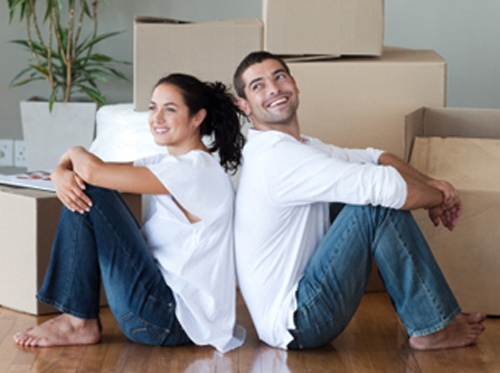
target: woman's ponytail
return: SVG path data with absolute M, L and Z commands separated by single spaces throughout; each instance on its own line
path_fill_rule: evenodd
M 201 125 L 202 135 L 212 135 L 212 142 L 208 150 L 212 152 L 218 151 L 220 162 L 226 171 L 230 171 L 234 173 L 241 164 L 242 150 L 245 140 L 241 130 L 241 124 L 240 119 L 244 117 L 236 102 L 234 96 L 230 94 L 227 88 L 223 83 L 217 82 L 213 83 L 207 83 L 207 86 L 211 92 L 210 104 L 210 108 L 207 108 L 207 121 Z
M 190 111 L 192 116 L 202 109 L 206 110 L 207 114 L 200 127 L 200 136 L 211 136 L 212 142 L 207 146 L 210 152 L 218 152 L 220 163 L 226 171 L 235 172 L 241 163 L 242 155 L 242 149 L 245 141 L 241 129 L 240 118 L 244 117 L 236 102 L 236 100 L 225 85 L 219 82 L 211 83 L 205 83 L 190 75 L 179 73 L 175 73 L 161 79 L 156 83 L 155 87 L 161 84 L 171 84 L 179 88 Z

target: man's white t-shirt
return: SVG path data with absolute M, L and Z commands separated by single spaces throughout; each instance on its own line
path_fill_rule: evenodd
M 271 346 L 286 348 L 292 337 L 288 330 L 294 328 L 293 314 L 297 306 L 295 295 L 298 283 L 313 252 L 329 228 L 329 215 L 328 202 L 338 202 L 361 205 L 381 205 L 386 207 L 401 208 L 406 198 L 406 183 L 399 173 L 392 167 L 378 165 L 378 159 L 382 151 L 373 149 L 345 149 L 325 144 L 315 138 L 305 137 L 300 141 L 287 134 L 276 131 L 258 131 L 251 129 L 243 154 L 244 161 L 236 199 L 235 230 L 236 265 L 239 285 L 260 338 Z
M 240 346 L 244 340 L 244 329 L 236 325 L 236 279 L 234 263 L 233 214 L 234 191 L 229 177 L 214 157 L 206 152 L 195 150 L 181 156 L 161 154 L 136 161 L 135 166 L 147 166 L 165 186 L 171 195 L 151 195 L 144 220 L 143 233 L 158 264 L 164 279 L 173 292 L 176 302 L 176 315 L 183 328 L 194 343 L 200 345 L 209 344 L 224 352 Z M 179 206 L 201 220 L 192 224 Z

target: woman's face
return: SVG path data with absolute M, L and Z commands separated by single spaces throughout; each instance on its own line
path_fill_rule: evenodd
M 197 148 L 200 142 L 199 127 L 204 116 L 201 111 L 192 115 L 185 103 L 184 98 L 179 89 L 175 86 L 171 84 L 161 84 L 154 89 L 149 106 L 149 123 L 150 129 L 155 141 L 158 145 L 167 146 L 170 154 L 177 155 L 186 153 L 193 149 Z

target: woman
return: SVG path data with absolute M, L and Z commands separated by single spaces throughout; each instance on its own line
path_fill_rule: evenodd
M 244 141 L 240 131 L 239 110 L 223 84 L 203 83 L 190 75 L 174 74 L 160 80 L 153 90 L 150 107 L 149 126 L 156 143 L 167 147 L 169 153 L 154 156 L 126 164 L 106 163 L 80 147 L 72 148 L 64 154 L 52 177 L 58 197 L 64 205 L 53 247 L 51 259 L 44 282 L 37 296 L 40 301 L 52 305 L 61 311 L 61 315 L 36 327 L 18 333 L 13 337 L 17 344 L 27 346 L 48 346 L 98 343 L 101 335 L 99 319 L 99 294 L 101 277 L 111 310 L 125 335 L 134 341 L 146 344 L 172 346 L 193 342 L 198 345 L 211 345 L 223 352 L 240 346 L 244 339 L 244 330 L 235 324 L 235 276 L 234 271 L 232 225 L 234 191 L 226 171 L 235 171 L 241 161 L 241 151 Z M 116 190 L 151 195 L 142 232 Z M 202 139 L 206 136 L 212 136 L 208 146 Z

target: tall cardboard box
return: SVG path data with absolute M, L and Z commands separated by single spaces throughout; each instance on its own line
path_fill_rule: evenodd
M 277 54 L 283 54 L 344 55 L 355 55 L 378 56 L 382 53 L 384 26 L 384 0 L 263 0 L 264 38 L 264 49 Z
M 406 146 L 406 157 L 414 167 L 434 178 L 448 180 L 459 190 L 463 203 L 463 213 L 456 228 L 452 233 L 442 226 L 434 227 L 424 210 L 414 211 L 414 215 L 428 242 L 435 257 L 464 312 L 480 311 L 492 315 L 500 315 L 500 298 L 498 294 L 498 284 L 500 280 L 500 231 L 497 226 L 500 219 L 500 175 L 498 165 L 500 161 L 500 110 L 484 109 L 422 108 L 407 116 Z
M 307 62 L 290 62 L 289 66 L 300 91 L 300 99 L 299 118 L 302 132 L 338 146 L 359 148 L 374 147 L 388 151 L 402 157 L 404 145 L 404 127 L 406 114 L 424 106 L 440 107 L 445 105 L 446 95 L 446 62 L 439 54 L 430 50 L 415 50 L 386 47 L 381 58 L 342 58 L 329 61 Z
M 60 213 L 62 206 L 54 193 L 45 191 L 0 185 L 0 236 L 2 242 L 0 246 L 0 305 L 12 309 L 37 315 L 51 313 L 57 310 L 37 301 L 35 296 L 43 281 L 50 256 L 53 239 L 56 231 Z M 125 200 L 138 220 L 141 218 L 141 195 L 123 194 Z M 101 297 L 101 304 L 105 304 L 105 298 Z
M 162 77 L 175 72 L 187 73 L 193 75 L 202 80 L 219 81 L 232 86 L 232 77 L 235 69 L 239 63 L 249 52 L 262 49 L 263 37 L 263 26 L 261 20 L 241 20 L 200 23 L 186 23 L 165 19 L 146 17 L 136 17 L 134 25 L 134 89 L 133 93 L 134 109 L 138 111 L 144 111 L 148 109 L 150 97 L 154 84 Z

